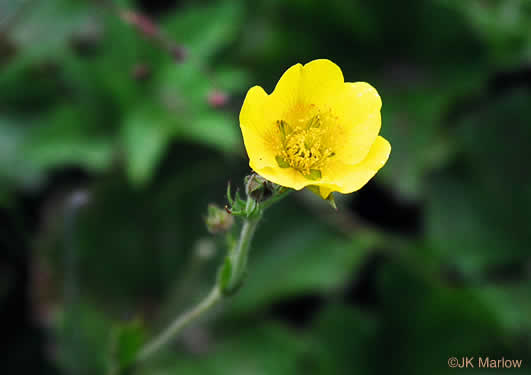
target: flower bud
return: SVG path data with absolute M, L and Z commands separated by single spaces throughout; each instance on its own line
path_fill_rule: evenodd
M 208 95 L 208 103 L 211 107 L 216 108 L 221 108 L 223 107 L 227 104 L 229 97 L 225 92 L 214 89 Z
M 143 14 L 128 10 L 121 13 L 121 18 L 126 22 L 133 26 L 141 33 L 149 37 L 153 37 L 159 34 L 159 30 L 156 24 L 149 18 Z
M 184 47 L 180 45 L 172 45 L 169 50 L 171 55 L 175 61 L 175 62 L 180 63 L 181 63 L 185 61 L 188 55 L 187 49 Z
M 151 74 L 151 71 L 148 65 L 139 63 L 134 66 L 132 70 L 131 74 L 135 80 L 141 81 L 145 80 L 149 78 Z
M 226 210 L 221 208 L 214 204 L 208 204 L 208 212 L 207 216 L 205 220 L 208 231 L 212 234 L 222 233 L 228 231 L 232 227 L 234 220 L 232 216 Z
M 257 201 L 261 201 L 268 198 L 272 194 L 273 190 L 272 183 L 261 176 L 254 173 L 250 175 L 245 177 L 244 182 L 247 196 L 249 196 Z
M 215 242 L 210 238 L 201 238 L 196 242 L 195 249 L 197 258 L 198 257 L 201 259 L 207 260 L 211 258 L 215 255 L 216 251 L 216 249 Z

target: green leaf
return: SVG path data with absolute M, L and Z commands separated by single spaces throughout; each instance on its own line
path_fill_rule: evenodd
M 227 67 L 216 68 L 215 75 L 215 82 L 221 89 L 226 91 L 230 93 L 236 92 L 240 92 L 248 89 L 251 85 L 251 79 L 250 75 L 247 71 L 242 68 L 236 68 L 227 66 Z
M 20 151 L 24 148 L 24 144 L 27 140 L 28 134 L 31 134 L 29 126 L 27 128 L 23 125 L 29 125 L 20 119 L 9 117 L 0 117 L 0 180 L 5 188 L 12 185 L 37 186 L 43 178 L 43 171 L 28 157 L 31 155 L 25 155 Z
M 236 329 L 221 335 L 210 351 L 199 355 L 186 355 L 181 352 L 175 352 L 167 353 L 168 360 L 157 366 L 157 364 L 150 368 L 141 369 L 140 375 L 182 374 L 227 375 L 271 375 L 289 375 L 306 373 L 307 368 L 313 368 L 315 361 L 312 356 L 313 350 L 313 344 L 295 331 L 283 325 L 272 322 L 264 322 L 263 324 L 241 325 Z
M 380 331 L 371 346 L 376 347 L 380 343 L 387 342 L 376 351 L 372 351 L 371 363 L 376 364 L 378 373 L 390 373 L 399 368 L 401 373 L 416 374 L 448 374 L 448 369 L 446 361 L 449 357 L 479 356 L 500 356 L 519 358 L 526 358 L 530 353 L 521 349 L 521 343 L 517 338 L 526 331 L 520 331 L 516 337 L 509 331 L 505 331 L 493 304 L 494 299 L 487 303 L 479 287 L 453 287 L 442 285 L 435 273 L 418 272 L 397 263 L 385 266 L 381 271 L 382 276 L 377 284 L 382 305 L 380 310 L 382 322 Z M 385 361 L 376 361 L 382 350 L 390 350 L 392 347 L 394 355 Z M 500 300 L 494 303 L 504 303 Z
M 156 83 L 159 93 L 169 108 L 174 111 L 183 113 L 188 116 L 195 115 L 201 115 L 202 111 L 210 109 L 208 103 L 208 95 L 210 90 L 214 88 L 212 83 L 197 64 L 187 61 L 178 65 L 173 64 L 167 66 L 161 71 L 156 79 Z
M 495 315 L 498 322 L 506 334 L 516 337 L 520 337 L 525 332 L 531 333 L 531 299 L 527 298 L 531 295 L 531 281 L 517 283 L 505 285 L 493 284 L 477 290 L 476 292 L 478 296 L 484 303 Z
M 373 241 L 360 234 L 355 240 L 341 238 L 318 222 L 315 218 L 308 215 L 297 215 L 297 209 L 289 205 L 288 201 L 283 201 L 281 205 L 276 206 L 266 212 L 261 226 L 255 236 L 249 256 L 248 273 L 245 283 L 228 307 L 228 315 L 238 315 L 259 310 L 265 306 L 293 296 L 310 293 L 327 293 L 339 287 L 356 272 L 365 258 Z
M 312 323 L 310 330 L 313 339 L 319 346 L 317 357 L 319 361 L 320 374 L 351 374 L 354 368 L 360 374 L 371 373 L 373 359 L 370 353 L 374 351 L 375 342 L 378 336 L 381 323 L 376 317 L 369 314 L 364 314 L 355 307 L 338 304 L 330 304 L 320 311 Z
M 195 142 L 211 146 L 221 151 L 232 153 L 240 150 L 242 145 L 241 136 L 238 128 L 237 121 L 228 115 L 220 112 L 210 111 L 188 122 L 179 122 L 178 127 L 177 134 L 186 139 Z
M 452 98 L 450 89 L 436 95 L 426 95 L 426 89 L 419 85 L 410 87 L 406 90 L 388 91 L 386 104 L 382 109 L 382 118 L 383 118 L 381 135 L 390 141 L 393 150 L 388 161 L 382 171 L 378 173 L 377 178 L 383 180 L 408 199 L 416 199 L 424 195 L 425 189 L 424 183 L 426 174 L 444 164 L 453 153 L 446 135 L 441 130 L 443 126 L 441 119 L 443 115 L 442 111 L 448 104 Z
M 243 18 L 242 9 L 242 3 L 238 2 L 218 2 L 217 4 L 206 6 L 198 6 L 176 13 L 175 18 L 168 19 L 165 23 L 166 29 L 175 40 L 184 45 L 190 52 L 189 58 L 193 60 L 204 60 L 210 57 L 235 39 Z
M 77 301 L 66 301 L 64 314 L 61 319 L 57 328 L 58 338 L 58 362 L 60 367 L 67 372 L 83 375 L 96 374 L 104 374 L 108 363 L 111 323 L 109 317 L 102 311 L 95 306 L 84 302 L 80 303 Z
M 505 266 L 520 264 L 529 258 L 528 245 L 530 240 L 528 224 L 531 220 L 531 176 L 520 167 L 523 160 L 531 160 L 531 153 L 527 143 L 531 136 L 529 103 L 531 96 L 524 92 L 516 92 L 511 95 L 497 98 L 482 110 L 469 116 L 454 130 L 461 156 L 459 169 L 442 171 L 432 179 L 428 196 L 426 221 L 429 242 L 442 261 L 454 266 L 467 277 L 480 278 L 482 274 L 493 271 Z M 503 124 L 510 118 L 510 131 Z
M 30 167 L 44 170 L 66 164 L 77 164 L 92 170 L 102 170 L 109 166 L 113 155 L 112 143 L 107 134 L 97 129 L 97 124 L 93 124 L 90 117 L 86 116 L 82 111 L 76 108 L 69 108 L 65 106 L 57 108 L 50 116 L 39 119 L 28 134 L 21 146 L 20 152 Z
M 137 319 L 129 322 L 120 324 L 114 327 L 111 344 L 111 369 L 112 373 L 119 374 L 128 369 L 132 366 L 139 352 L 146 340 L 146 336 L 142 325 Z
M 20 4 L 4 21 L 3 4 L 0 8 L 1 15 L 0 23 L 13 21 L 13 27 L 10 31 L 10 37 L 25 57 L 36 59 L 55 58 L 59 55 L 64 54 L 69 46 L 70 39 L 74 33 L 95 25 L 91 23 L 91 16 L 95 15 L 94 9 L 86 3 L 61 0 L 37 1 L 30 4 L 25 0 L 15 0 L 11 2 Z
M 198 66 L 189 62 L 178 66 L 174 66 L 162 72 L 158 81 L 160 93 L 169 108 L 169 113 L 174 131 L 174 136 L 190 141 L 210 146 L 225 152 L 233 152 L 241 149 L 241 135 L 237 120 L 231 115 L 212 108 L 208 105 L 208 94 L 213 87 L 211 83 Z
M 147 184 L 150 180 L 170 140 L 170 132 L 168 127 L 168 123 L 164 121 L 163 117 L 156 114 L 151 109 L 142 109 L 135 112 L 126 119 L 123 125 L 121 135 L 124 145 L 126 154 L 127 170 L 128 175 L 132 183 L 139 186 Z

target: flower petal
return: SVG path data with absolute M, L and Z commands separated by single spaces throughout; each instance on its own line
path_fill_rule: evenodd
M 327 185 L 320 185 L 319 188 L 319 193 L 322 198 L 323 199 L 327 199 L 330 194 L 334 191 L 334 187 L 331 187 Z
M 270 111 L 274 111 L 274 115 L 279 119 L 282 119 L 284 113 L 288 111 L 299 102 L 299 98 L 300 86 L 303 66 L 299 63 L 290 67 L 281 77 L 274 90 L 268 98 L 268 107 Z
M 260 86 L 254 86 L 248 92 L 244 101 L 240 114 L 240 125 L 246 150 L 250 160 L 257 169 L 263 168 L 267 166 L 275 165 L 275 144 L 273 122 L 266 115 L 268 109 L 267 102 L 269 97 Z
M 345 194 L 351 193 L 358 190 L 366 184 L 377 172 L 385 164 L 388 159 L 391 149 L 389 142 L 382 137 L 378 136 L 364 160 L 356 165 L 345 164 L 339 161 L 334 163 L 330 163 L 324 171 L 323 180 L 315 184 L 321 187 L 321 194 L 323 197 L 323 191 L 327 194 L 327 189 Z
M 272 182 L 282 186 L 291 188 L 296 190 L 300 190 L 309 185 L 315 185 L 314 181 L 308 179 L 304 177 L 301 173 L 296 170 L 292 168 L 267 167 L 260 169 L 255 168 L 252 161 L 250 165 L 253 170 L 266 179 Z
M 335 97 L 332 109 L 332 114 L 336 117 L 337 127 L 334 131 L 333 148 L 336 154 L 336 158 L 346 164 L 354 165 L 364 160 L 376 139 L 380 130 L 381 124 L 381 117 L 380 113 L 381 105 L 381 100 L 376 89 L 367 83 L 363 82 L 358 82 L 354 83 L 345 83 L 341 94 Z
M 331 61 L 326 59 L 319 59 L 309 62 L 303 66 L 300 87 L 300 100 L 302 104 L 310 104 L 321 105 L 329 103 L 338 93 L 342 91 L 344 83 L 344 78 L 341 69 Z
M 298 64 L 292 66 L 283 74 L 271 95 L 271 100 L 269 104 L 272 108 L 280 109 L 279 116 L 295 107 L 312 104 L 317 105 L 328 103 L 342 91 L 344 82 L 342 71 L 338 66 L 329 60 L 325 59 L 318 59 L 310 62 L 304 65 Z

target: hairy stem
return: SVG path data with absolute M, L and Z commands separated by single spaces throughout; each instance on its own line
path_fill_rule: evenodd
M 235 246 L 229 254 L 232 271 L 229 284 L 230 288 L 236 289 L 242 283 L 245 276 L 249 251 L 254 234 L 262 216 L 264 209 L 288 195 L 290 191 L 286 190 L 268 200 L 262 203 L 258 214 L 254 216 L 245 218 L 241 229 L 240 236 Z M 149 358 L 163 347 L 173 338 L 180 333 L 184 327 L 207 311 L 224 297 L 224 291 L 222 291 L 220 286 L 217 282 L 208 296 L 195 307 L 182 315 L 178 316 L 162 333 L 141 349 L 136 359 L 137 363 L 142 362 Z M 250 213 L 257 202 L 250 197 L 248 197 L 245 210 Z
M 174 337 L 188 324 L 208 310 L 222 298 L 221 292 L 217 285 L 216 285 L 205 299 L 192 309 L 182 315 L 178 316 L 163 332 L 141 350 L 136 360 L 140 362 L 144 361 L 150 357 L 169 342 Z
M 180 333 L 182 329 L 209 309 L 223 298 L 219 285 L 216 284 L 207 297 L 192 309 L 182 315 L 178 316 L 167 328 L 141 350 L 137 357 L 137 362 L 143 362 L 157 352 L 169 342 L 173 338 Z M 230 255 L 234 268 L 234 272 L 232 280 L 237 283 L 241 281 L 245 273 L 247 263 L 248 253 L 253 236 L 261 216 L 251 219 L 246 219 L 243 224 L 238 242 Z M 250 205 L 251 199 L 248 199 L 248 206 Z
M 254 218 L 250 219 L 249 218 L 245 219 L 241 230 L 239 239 L 236 246 L 230 254 L 232 269 L 232 275 L 230 285 L 233 287 L 241 283 L 245 274 L 247 266 L 248 255 L 251 243 L 258 224 L 260 221 L 262 214 Z M 253 201 L 249 198 L 247 202 L 247 209 L 249 209 L 250 203 Z

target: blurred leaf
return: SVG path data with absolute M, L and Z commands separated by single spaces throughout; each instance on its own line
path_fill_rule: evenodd
M 100 132 L 94 132 L 93 127 L 86 115 L 75 108 L 58 108 L 51 116 L 40 119 L 25 139 L 20 151 L 26 161 L 31 167 L 39 169 L 46 169 L 62 165 L 77 164 L 89 169 L 101 170 L 109 166 L 112 158 L 112 141 L 106 136 Z
M 530 96 L 526 93 L 518 92 L 508 96 L 497 98 L 482 110 L 467 117 L 456 130 L 455 138 L 459 143 L 462 167 L 444 171 L 432 181 L 427 209 L 427 219 L 428 239 L 444 261 L 455 266 L 467 276 L 479 277 L 482 273 L 509 265 L 515 265 L 530 259 L 528 250 L 531 239 L 528 224 L 531 219 L 531 184 L 530 175 L 522 170 L 523 160 L 531 160 L 528 143 L 531 138 L 531 129 L 529 125 L 529 105 Z
M 10 29 L 10 37 L 20 49 L 24 56 L 34 59 L 53 58 L 63 54 L 69 46 L 69 42 L 72 35 L 83 28 L 94 14 L 94 9 L 90 7 L 88 2 L 74 2 L 66 0 L 49 0 L 45 1 L 19 0 L 18 4 L 17 13 L 7 20 Z
M 341 305 L 331 305 L 322 310 L 313 323 L 311 328 L 312 338 L 319 344 L 318 357 L 320 364 L 320 373 L 327 374 L 352 374 L 352 369 L 356 369 L 357 373 L 364 374 L 371 373 L 373 359 L 371 355 L 375 350 L 374 346 L 379 330 L 379 323 L 376 318 L 372 318 L 353 307 Z
M 215 76 L 215 80 L 216 84 L 218 84 L 220 88 L 229 92 L 241 92 L 251 87 L 251 83 L 250 74 L 246 71 L 242 69 L 231 68 L 229 67 L 222 68 L 216 69 Z
M 145 341 L 145 333 L 141 324 L 138 320 L 120 324 L 114 327 L 111 345 L 111 363 L 112 373 L 116 374 L 120 374 L 131 366 L 134 362 L 137 355 Z
M 199 117 L 193 123 L 180 123 L 179 133 L 185 138 L 192 141 L 209 145 L 226 152 L 241 151 L 241 137 L 239 131 L 238 122 L 229 115 L 212 111 Z
M 161 375 L 166 374 L 208 374 L 246 375 L 250 374 L 257 375 L 289 375 L 301 373 L 312 369 L 314 360 L 311 356 L 311 343 L 283 325 L 266 322 L 261 325 L 242 327 L 235 333 L 222 335 L 209 352 L 199 355 L 185 355 L 174 352 L 165 366 L 146 369 L 141 374 Z
M 0 105 L 0 109 L 6 113 L 12 113 L 16 115 L 15 111 L 19 111 L 21 115 L 27 115 L 26 111 L 29 106 L 36 112 L 56 105 L 60 96 L 63 91 L 62 83 L 58 77 L 57 67 L 53 63 L 41 62 L 37 63 L 33 60 L 29 58 L 23 58 L 17 57 L 2 67 L 2 74 L 0 74 L 0 94 L 2 98 Z
M 382 321 L 378 335 L 369 347 L 371 348 L 371 363 L 377 366 L 371 370 L 379 373 L 424 374 L 444 374 L 451 373 L 447 363 L 448 357 L 484 356 L 514 358 L 531 357 L 531 352 L 526 352 L 511 335 L 513 332 L 505 332 L 496 311 L 475 288 L 453 288 L 439 285 L 431 278 L 433 274 L 427 279 L 397 264 L 390 264 L 380 271 L 383 276 L 379 283 L 381 305 L 379 310 Z M 379 360 L 382 352 L 391 353 L 384 361 Z
M 474 30 L 490 47 L 490 53 L 494 60 L 503 64 L 513 64 L 528 60 L 531 56 L 531 33 L 529 33 L 529 25 L 531 21 L 531 4 L 526 0 L 495 1 L 485 2 L 478 0 L 473 0 L 464 2 L 453 0 L 444 0 L 440 2 L 451 6 L 465 16 L 467 20 Z
M 163 102 L 171 109 L 177 111 L 182 111 L 188 114 L 201 114 L 201 111 L 209 109 L 207 99 L 209 91 L 213 88 L 212 84 L 197 65 L 191 62 L 187 62 L 177 65 L 169 65 L 162 70 L 156 80 Z
M 62 262 L 64 249 L 61 245 L 64 236 L 72 236 L 79 255 L 80 275 L 84 293 L 100 303 L 114 308 L 121 313 L 128 314 L 143 298 L 153 301 L 168 294 L 168 290 L 187 273 L 188 259 L 194 254 L 196 239 L 207 234 L 201 214 L 208 203 L 216 197 L 217 187 L 224 187 L 226 182 L 225 163 L 217 154 L 207 149 L 182 144 L 179 151 L 164 164 L 165 176 L 157 176 L 157 180 L 141 189 L 134 188 L 122 172 L 109 173 L 100 177 L 97 184 L 91 186 L 89 203 L 80 213 L 75 230 L 64 228 L 65 232 L 43 234 L 51 237 L 48 252 L 55 271 L 59 275 L 63 274 Z M 214 280 L 216 263 L 199 275 L 198 279 L 204 276 L 209 287 Z M 193 296 L 203 285 L 186 285 L 186 289 Z M 189 198 L 193 191 L 194 199 Z
M 40 181 L 42 177 L 42 171 L 38 168 L 32 165 L 30 160 L 23 153 L 19 152 L 24 146 L 25 139 L 30 129 L 31 124 L 26 124 L 19 120 L 9 117 L 0 117 L 0 180 L 4 187 L 16 186 L 35 187 Z
M 486 305 L 495 313 L 499 322 L 506 332 L 518 338 L 523 338 L 527 335 L 531 344 L 531 300 L 529 297 L 531 294 L 531 282 L 528 281 L 523 283 L 509 284 L 487 285 L 477 289 L 478 296 L 484 300 Z
M 234 41 L 239 30 L 243 16 L 242 12 L 243 2 L 228 2 L 218 1 L 216 4 L 207 6 L 199 6 L 179 11 L 174 18 L 169 18 L 166 22 L 166 29 L 178 43 L 184 45 L 190 52 L 189 58 L 196 63 L 205 61 L 229 43 Z
M 177 66 L 173 66 L 162 72 L 160 79 L 160 93 L 176 124 L 176 135 L 185 139 L 215 147 L 221 151 L 232 152 L 240 149 L 241 139 L 238 123 L 233 116 L 211 108 L 208 104 L 208 94 L 215 87 L 195 64 L 187 63 Z
M 478 67 L 463 67 L 459 69 L 435 69 L 423 70 L 422 66 L 413 65 L 394 68 L 397 76 L 404 75 L 404 78 L 392 77 L 382 82 L 382 86 L 379 90 L 383 102 L 382 113 L 382 127 L 381 134 L 390 141 L 393 149 L 389 161 L 377 176 L 408 199 L 419 199 L 426 194 L 426 176 L 433 171 L 447 164 L 456 151 L 453 139 L 445 130 L 453 124 L 446 123 L 447 114 L 461 98 L 477 94 L 477 87 L 482 85 L 487 75 L 485 71 Z M 437 90 L 432 92 L 428 86 L 437 80 Z
M 249 260 L 248 274 L 243 286 L 230 305 L 229 312 L 239 314 L 264 308 L 270 304 L 289 297 L 311 293 L 329 293 L 339 288 L 350 278 L 355 276 L 371 245 L 371 241 L 361 236 L 352 240 L 339 238 L 309 215 L 299 216 L 293 206 L 287 209 L 288 204 L 283 202 L 282 206 L 276 207 L 267 213 L 254 241 Z
M 135 112 L 128 118 L 125 121 L 122 128 L 122 139 L 124 143 L 127 161 L 127 172 L 130 179 L 135 185 L 143 185 L 149 182 L 170 140 L 171 130 L 167 122 L 153 110 L 142 109 Z
M 108 317 L 94 306 L 86 303 L 78 304 L 72 304 L 68 300 L 65 305 L 65 310 L 64 315 L 59 332 L 59 362 L 62 368 L 68 372 L 82 375 L 97 374 L 104 374 L 107 367 L 109 348 L 109 335 L 111 323 Z

